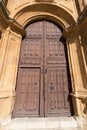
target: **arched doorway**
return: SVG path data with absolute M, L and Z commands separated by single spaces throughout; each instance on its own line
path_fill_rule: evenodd
M 15 106 L 13 115 L 16 117 L 21 116 L 32 116 L 36 117 L 49 116 L 70 116 L 71 114 L 69 93 L 71 85 L 69 84 L 68 67 L 66 51 L 66 48 L 64 42 L 62 42 L 62 32 L 60 28 L 53 23 L 44 20 L 42 21 L 38 21 L 31 24 L 26 28 L 26 32 L 27 32 L 26 36 L 22 42 L 20 57 L 19 63 L 18 74 L 16 91 L 16 95 Z

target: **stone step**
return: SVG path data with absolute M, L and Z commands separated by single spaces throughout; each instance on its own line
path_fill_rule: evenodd
M 1 128 L 0 130 L 87 130 L 87 129 L 79 128 L 68 128 L 56 129 L 57 128 L 49 129 L 50 128 L 42 129 L 19 129 L 17 128 L 13 129 L 5 128 Z
M 75 118 L 71 117 L 51 117 L 49 118 L 18 118 L 12 119 L 10 123 L 6 124 L 5 121 L 2 125 L 3 130 L 58 130 L 62 129 L 66 130 L 65 129 L 67 130 L 71 128 L 73 128 L 70 130 L 74 130 L 74 129 L 76 130 L 78 128 L 78 124 Z

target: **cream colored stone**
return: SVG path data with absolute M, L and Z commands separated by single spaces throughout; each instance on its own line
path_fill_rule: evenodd
M 5 98 L 1 98 L 0 101 L 0 107 L 1 105 L 0 113 L 0 117 L 4 117 L 9 115 L 9 113 L 10 115 L 12 111 L 11 107 L 12 101 L 12 97 L 3 97 Z
M 6 44 L 4 40 L 3 42 L 5 43 L 2 43 L 2 52 L 1 55 L 3 56 L 2 59 L 3 61 L 4 59 L 3 63 L 1 60 L 2 65 L 3 64 L 1 68 L 2 69 L 1 72 L 2 70 L 1 81 L 0 79 L 1 83 L 1 87 L 0 91 L 7 90 L 7 91 L 14 90 L 15 86 L 14 81 L 15 83 L 16 77 L 17 69 L 19 53 L 20 49 L 21 40 L 21 36 L 16 34 L 17 33 L 13 33 L 9 28 L 7 32 L 10 34 L 6 35 L 7 36 L 7 40 L 5 37 L 6 42 Z M 5 46 L 4 48 L 3 46 L 4 44 Z M 5 54 L 2 55 L 2 53 L 3 53 Z
M 1 57 L 0 61 L 1 59 L 0 66 L 1 66 L 0 69 L 0 75 L 1 73 L 0 78 L 0 107 L 1 105 L 0 113 L 1 118 L 2 116 L 6 116 L 10 114 L 11 114 L 11 113 L 13 109 L 14 98 L 15 92 L 15 85 L 16 81 L 17 69 L 19 57 L 19 54 L 21 42 L 21 36 L 10 30 L 10 28 L 8 28 L 4 33 L 2 37 L 3 41 L 2 39 L 1 44 L 0 53 Z
M 74 0 L 55 0 L 52 2 L 47 1 L 43 1 L 38 3 L 37 0 L 8 0 L 7 7 L 10 13 L 9 13 L 8 17 L 10 17 L 16 19 L 12 22 L 10 18 L 7 18 L 3 12 L 3 16 L 1 10 L 0 11 L 0 35 L 1 33 L 0 42 L 0 117 L 3 118 L 7 117 L 7 116 L 11 117 L 14 105 L 15 97 L 16 92 L 15 91 L 17 72 L 18 67 L 19 55 L 21 45 L 22 37 L 21 26 L 24 27 L 32 22 L 37 20 L 44 19 L 52 21 L 58 24 L 63 28 L 63 32 L 65 32 L 65 36 L 67 43 L 67 48 L 69 64 L 72 87 L 72 91 L 71 94 L 73 102 L 74 115 L 82 116 L 87 117 L 87 46 L 86 48 L 87 40 L 87 21 L 86 14 L 82 13 L 81 16 L 79 16 L 80 10 L 82 11 L 86 5 L 86 0 L 78 0 L 78 4 L 76 4 Z M 83 18 L 81 22 L 82 17 L 86 19 L 84 20 Z M 78 16 L 79 18 L 80 17 L 78 21 L 77 22 Z M 77 15 L 77 11 L 78 9 L 78 13 Z M 19 26 L 15 26 L 15 24 L 17 25 Z M 85 1 L 85 6 L 84 4 Z
M 27 130 L 27 129 L 31 130 L 38 129 L 42 129 L 46 130 L 49 129 L 47 130 L 51 129 L 55 130 L 56 129 L 61 129 L 66 128 L 64 129 L 74 128 L 74 129 L 78 127 L 77 120 L 76 120 L 72 117 L 53 117 L 49 118 L 17 118 L 13 119 L 10 123 L 1 125 L 3 128 L 11 129 L 15 129 L 13 130 L 18 129 L 16 130 L 20 129 Z M 81 128 L 80 126 L 79 128 Z
M 18 13 L 16 12 L 18 12 L 25 7 L 29 6 L 27 5 L 37 4 L 36 0 L 29 0 L 31 1 L 27 0 L 23 1 L 19 0 L 14 1 L 16 0 L 9 0 L 8 3 L 7 8 L 8 6 L 8 10 L 11 12 L 10 16 L 13 17 Z M 65 10 L 67 10 L 67 12 L 69 12 L 75 19 L 77 15 L 75 5 L 73 1 L 74 0 L 65 1 L 67 0 L 60 1 L 62 0 L 54 0 L 54 2 L 50 4 L 52 4 L 57 5 Z M 42 3 L 41 1 L 40 3 Z M 43 3 L 45 3 L 44 1 Z

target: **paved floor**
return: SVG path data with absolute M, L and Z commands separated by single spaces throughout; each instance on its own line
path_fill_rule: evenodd
M 6 128 L 2 127 L 1 129 L 0 127 L 0 130 L 87 130 L 87 128 L 66 128 L 60 129 L 62 128 L 58 129 L 57 128 L 47 129 L 49 128 L 41 129 L 35 129 L 37 128 L 33 129 L 31 129 L 25 128 L 27 129 L 20 128 L 22 129 L 16 128 L 14 129 L 10 128 Z
M 87 128 L 80 128 L 82 127 L 81 122 L 82 124 L 82 120 L 79 120 L 79 123 L 78 120 L 72 117 L 54 117 L 56 118 L 52 117 L 54 118 L 19 118 L 11 119 L 13 120 L 6 122 L 8 123 L 4 122 L 3 122 L 1 127 L 0 130 L 87 130 Z
M 0 130 L 87 130 L 87 128 L 64 128 L 60 129 L 62 128 L 59 129 L 55 128 L 49 129 L 50 128 L 40 129 L 35 129 L 37 128 L 33 129 L 31 129 L 25 128 L 27 129 L 20 128 L 22 129 L 16 128 L 14 129 L 10 128 L 6 128 L 2 127 L 4 128 L 0 128 Z

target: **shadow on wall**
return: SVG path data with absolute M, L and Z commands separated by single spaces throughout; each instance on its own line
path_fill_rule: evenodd
M 84 36 L 84 46 L 83 47 L 85 56 L 86 66 L 87 67 L 87 50 L 86 46 L 87 42 L 87 36 Z M 87 68 L 86 69 L 86 76 L 87 74 Z
M 4 0 L 5 5 L 7 5 L 8 1 L 9 0 Z
M 83 113 L 86 114 L 87 114 L 87 97 L 82 99 L 82 103 L 84 104 L 84 108 Z
M 81 70 L 83 82 L 84 88 L 87 89 L 87 79 L 86 81 L 87 77 L 87 46 L 86 48 L 87 42 L 87 37 L 85 33 L 81 34 L 81 36 L 79 40 L 80 40 L 80 49 L 79 53 L 80 51 L 79 56 L 80 70 Z M 82 56 L 82 61 L 81 59 Z

